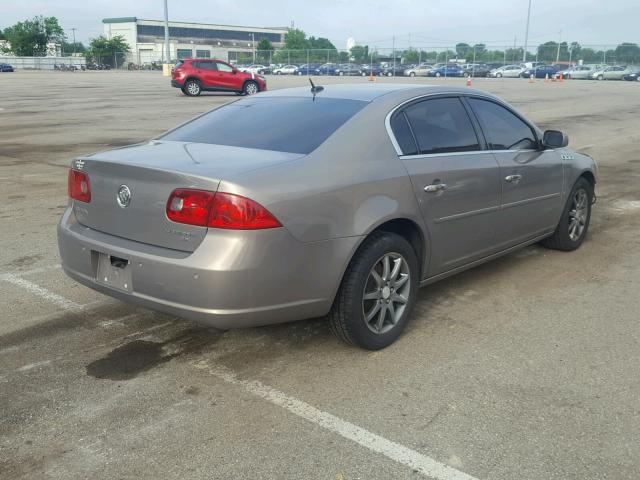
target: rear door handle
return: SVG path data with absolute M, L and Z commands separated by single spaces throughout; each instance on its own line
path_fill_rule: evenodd
M 522 176 L 521 174 L 513 174 L 505 177 L 505 180 L 508 182 L 513 183 L 517 183 L 521 180 Z
M 424 191 L 429 193 L 433 193 L 445 190 L 447 187 L 447 185 L 443 183 L 436 183 L 438 184 L 434 184 L 428 185 L 424 187 Z

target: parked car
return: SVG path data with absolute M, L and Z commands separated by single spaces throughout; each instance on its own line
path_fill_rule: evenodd
M 520 76 L 524 69 L 522 66 L 513 64 L 515 65 L 507 65 L 494 69 L 489 72 L 489 76 L 495 78 L 516 78 Z
M 602 69 L 597 70 L 592 73 L 592 78 L 599 80 L 621 80 L 626 74 L 631 73 L 626 66 L 609 66 Z
M 407 67 L 400 64 L 396 64 L 395 66 L 392 64 L 383 68 L 382 73 L 382 75 L 390 77 L 395 76 L 403 76 L 405 71 Z
M 532 74 L 536 78 L 552 78 L 558 70 L 563 67 L 552 65 L 539 65 L 533 68 L 523 70 L 520 75 L 523 78 L 530 78 Z
M 590 66 L 582 65 L 577 65 L 568 69 L 560 71 L 555 74 L 556 78 L 562 72 L 563 78 L 570 79 L 588 79 L 592 76 L 593 70 Z
M 465 70 L 457 64 L 448 64 L 446 65 L 432 68 L 428 73 L 428 77 L 459 77 L 463 76 Z
M 317 75 L 318 73 L 318 68 L 321 66 L 318 64 L 304 64 L 300 66 L 295 70 L 294 74 L 299 75 Z
M 467 77 L 487 77 L 492 69 L 488 65 L 480 63 L 475 64 L 467 64 L 463 66 L 464 70 L 463 76 Z
M 187 59 L 178 61 L 173 70 L 171 83 L 173 87 L 180 88 L 185 95 L 192 96 L 198 96 L 203 91 L 226 91 L 241 94 L 251 95 L 267 89 L 266 79 L 259 74 L 242 72 L 228 63 L 218 59 Z
M 635 69 L 629 69 L 629 72 L 624 75 L 622 79 L 629 81 L 640 81 L 640 67 L 636 67 Z
M 0 63 L 0 72 L 14 72 L 14 69 L 12 65 L 4 63 Z
M 317 70 L 317 74 L 320 75 L 335 75 L 336 71 L 337 65 L 332 63 L 326 63 L 324 64 L 319 66 Z
M 294 65 L 282 65 L 284 66 L 277 67 L 273 70 L 273 74 L 279 75 L 288 74 L 286 75 L 294 74 L 298 68 Z
M 541 240 L 546 247 L 568 251 L 578 249 L 587 235 L 594 196 L 596 165 L 590 157 L 567 149 L 567 135 L 555 130 L 543 132 L 500 99 L 485 92 L 464 87 L 354 84 L 326 86 L 322 92 L 310 92 L 308 87 L 269 92 L 223 105 L 149 142 L 80 157 L 72 162 L 68 177 L 69 203 L 59 222 L 57 236 L 63 271 L 80 283 L 115 298 L 224 329 L 327 316 L 332 329 L 345 341 L 374 351 L 392 344 L 406 327 L 418 295 L 418 288 Z
M 244 73 L 250 73 L 262 75 L 268 73 L 270 73 L 270 68 L 263 65 L 255 64 L 254 64 L 244 67 L 238 67 L 238 70 Z
M 405 76 L 415 77 L 416 76 L 424 77 L 428 76 L 428 72 L 433 68 L 432 64 L 425 63 L 421 63 L 421 64 L 407 68 L 404 72 Z
M 372 73 L 375 77 L 376 76 L 382 75 L 383 69 L 383 67 L 379 64 L 363 64 L 361 67 L 363 77 L 364 76 L 370 76 Z
M 362 69 L 360 65 L 354 64 L 343 64 L 336 67 L 335 71 L 335 75 L 342 76 L 362 76 Z

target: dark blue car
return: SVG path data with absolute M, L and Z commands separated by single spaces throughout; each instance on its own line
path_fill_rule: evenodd
M 338 67 L 338 65 L 331 63 L 327 63 L 322 65 L 316 70 L 318 75 L 336 75 L 336 70 Z
M 520 75 L 521 77 L 526 78 L 530 78 L 532 74 L 536 78 L 544 78 L 548 75 L 549 78 L 553 78 L 554 74 L 558 71 L 567 67 L 563 66 L 545 65 L 539 65 L 534 68 L 524 70 Z
M 321 66 L 317 64 L 304 64 L 300 66 L 295 70 L 294 74 L 299 75 L 317 75 L 318 73 L 318 68 Z
M 0 63 L 0 72 L 14 72 L 14 69 L 11 65 L 3 63 Z
M 429 71 L 428 76 L 433 77 L 440 77 L 444 76 L 449 77 L 459 77 L 464 75 L 465 70 L 457 64 L 447 64 L 449 65 L 444 65 L 434 68 Z

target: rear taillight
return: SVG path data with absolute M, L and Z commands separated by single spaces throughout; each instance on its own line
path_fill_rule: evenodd
M 91 202 L 91 193 L 89 177 L 86 173 L 81 171 L 70 169 L 68 176 L 68 193 L 69 197 L 75 200 L 87 203 Z
M 177 189 L 172 192 L 168 200 L 166 208 L 166 214 L 169 219 L 175 222 L 216 228 L 249 230 L 275 228 L 282 226 L 278 220 L 265 208 L 251 199 L 238 195 L 222 192 L 215 193 L 207 191 L 187 189 Z

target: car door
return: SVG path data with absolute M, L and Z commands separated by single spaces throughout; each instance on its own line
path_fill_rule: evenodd
M 219 61 L 215 61 L 216 72 L 215 73 L 216 83 L 216 87 L 227 90 L 240 90 L 242 87 L 237 85 L 238 81 L 237 75 L 232 67 L 226 63 Z
M 432 276 L 473 261 L 495 251 L 495 224 L 499 208 L 499 169 L 495 157 L 489 152 L 483 150 L 478 134 L 479 128 L 470 117 L 466 108 L 457 96 L 445 96 L 420 100 L 410 104 L 394 114 L 390 123 L 402 153 L 401 159 L 410 177 L 417 201 L 429 232 L 430 256 L 428 276 Z
M 521 243 L 555 229 L 562 209 L 563 167 L 562 160 L 559 154 L 553 150 L 544 150 L 539 147 L 540 143 L 534 128 L 505 106 L 491 99 L 469 96 L 467 100 L 480 124 L 489 148 L 493 153 L 500 168 L 501 197 L 500 212 L 496 230 L 496 236 L 500 247 L 504 248 Z
M 622 72 L 624 71 L 624 67 L 619 67 L 615 66 L 617 67 L 612 67 L 607 70 L 604 75 L 605 79 L 611 79 L 616 80 L 621 78 L 622 76 Z

